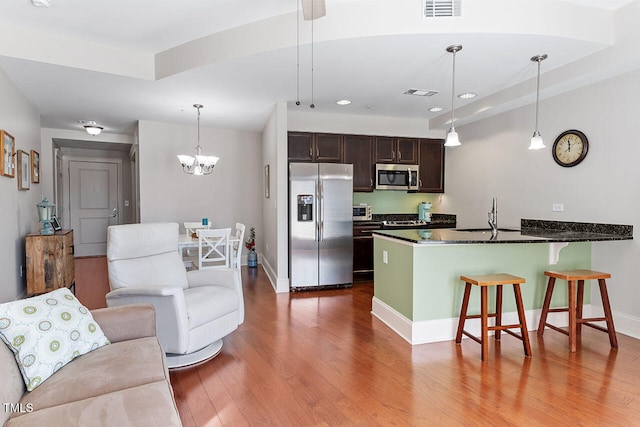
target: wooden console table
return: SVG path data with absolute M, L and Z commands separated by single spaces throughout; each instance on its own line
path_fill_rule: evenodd
M 26 235 L 26 262 L 27 284 L 27 295 L 31 296 L 49 292 L 62 287 L 71 288 L 75 283 L 74 256 L 73 229 L 58 231 L 50 235 L 32 234 Z

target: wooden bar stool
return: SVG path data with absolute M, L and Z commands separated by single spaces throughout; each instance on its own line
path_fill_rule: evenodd
M 545 326 L 569 336 L 569 344 L 570 352 L 577 352 L 577 338 L 581 333 L 581 324 L 608 333 L 611 347 L 618 348 L 617 340 L 606 284 L 606 279 L 610 278 L 611 274 L 590 270 L 582 269 L 567 271 L 545 271 L 544 274 L 549 277 L 548 283 L 539 324 L 537 334 L 543 336 Z M 594 318 L 582 318 L 584 291 L 584 280 L 598 280 L 604 312 L 604 317 Z M 568 284 L 568 307 L 556 308 L 549 308 L 556 279 L 566 280 Z M 547 322 L 548 312 L 568 312 L 569 322 L 568 332 Z M 597 321 L 605 321 L 607 328 L 591 323 Z
M 500 334 L 503 330 L 519 339 L 523 342 L 525 356 L 531 357 L 531 350 L 520 288 L 520 284 L 525 282 L 524 278 L 503 273 L 497 274 L 470 276 L 460 276 L 461 280 L 465 282 L 465 288 L 456 337 L 456 343 L 461 343 L 463 333 L 481 345 L 482 361 L 488 361 L 488 330 L 496 331 L 494 335 L 496 340 L 500 340 Z M 511 325 L 502 325 L 502 286 L 506 284 L 512 284 L 520 323 Z M 477 315 L 467 315 L 468 304 L 472 285 L 479 286 L 481 291 L 481 313 Z M 481 339 L 464 330 L 465 320 L 474 318 L 481 318 Z M 495 313 L 488 313 L 488 286 L 497 286 Z M 495 317 L 495 326 L 488 326 L 488 317 Z M 521 332 L 520 336 L 510 329 L 519 328 Z

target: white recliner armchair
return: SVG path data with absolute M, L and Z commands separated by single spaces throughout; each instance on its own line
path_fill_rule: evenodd
M 179 227 L 177 223 L 111 225 L 108 229 L 107 250 L 108 272 L 111 291 L 106 296 L 108 307 L 139 303 L 150 303 L 155 307 L 158 338 L 166 353 L 169 367 L 179 367 L 199 362 L 216 355 L 222 349 L 222 338 L 235 330 L 244 320 L 244 306 L 241 275 L 239 268 L 227 268 L 186 271 L 178 247 Z

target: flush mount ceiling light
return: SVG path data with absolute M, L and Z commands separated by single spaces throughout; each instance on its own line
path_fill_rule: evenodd
M 463 93 L 458 95 L 458 98 L 463 99 L 469 99 L 474 98 L 478 95 L 476 93 L 470 92 L 466 92 L 468 93 Z
M 195 156 L 185 155 L 177 155 L 185 173 L 195 175 L 207 175 L 212 173 L 215 166 L 219 159 L 218 157 L 212 156 L 206 156 L 202 155 L 202 148 L 200 145 L 200 110 L 204 106 L 200 104 L 194 104 L 193 107 L 197 109 L 197 139 L 196 154 Z
M 33 5 L 37 7 L 50 7 L 51 5 L 51 1 L 49 0 L 31 0 Z
M 89 125 L 84 126 L 85 129 L 90 135 L 95 136 L 99 135 L 102 132 L 103 128 L 104 127 Z
M 427 111 L 434 112 L 439 112 L 444 110 L 444 108 L 442 107 L 432 107 Z
M 347 99 L 340 99 L 342 100 L 337 100 L 336 103 L 337 105 L 344 106 L 348 105 L 352 103 L 352 101 Z
M 87 131 L 90 135 L 95 136 L 99 135 L 102 131 L 104 127 L 98 126 L 96 122 L 91 120 L 79 120 L 79 123 L 81 123 L 86 131 Z
M 547 53 L 531 57 L 531 61 L 537 62 L 537 79 L 536 102 L 536 108 L 535 129 L 530 143 L 529 150 L 540 149 L 545 148 L 544 142 L 538 129 L 539 105 L 540 78 L 540 63 L 548 57 Z
M 445 146 L 457 146 L 461 145 L 459 138 L 454 126 L 454 114 L 455 110 L 454 106 L 455 94 L 455 61 L 456 53 L 462 49 L 462 45 L 451 45 L 446 48 L 447 52 L 452 53 L 453 57 L 452 77 L 451 108 L 451 126 L 449 131 L 446 137 Z

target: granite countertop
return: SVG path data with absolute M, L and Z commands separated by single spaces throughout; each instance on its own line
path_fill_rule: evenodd
M 443 229 L 373 230 L 374 234 L 390 237 L 418 244 L 472 244 L 495 243 L 530 243 L 563 242 L 607 241 L 620 240 L 633 240 L 633 226 L 625 225 L 567 222 L 522 219 L 521 224 L 521 229 L 500 229 L 494 237 L 489 229 Z

